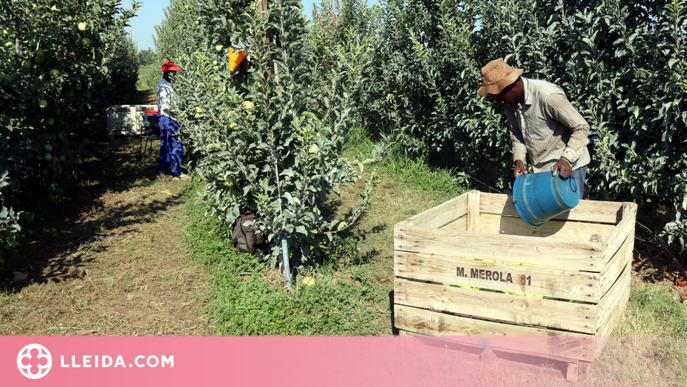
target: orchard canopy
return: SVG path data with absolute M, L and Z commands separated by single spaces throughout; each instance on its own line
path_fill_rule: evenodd
M 0 0 L 0 159 L 0 232 L 18 232 L 21 225 L 31 224 L 31 213 L 20 214 L 37 200 L 33 188 L 57 183 L 69 175 L 71 162 L 77 157 L 80 145 L 88 129 L 83 124 L 112 101 L 135 89 L 138 67 L 135 45 L 123 30 L 140 5 L 134 1 L 131 9 L 123 8 L 120 0 Z
M 231 224 L 244 210 L 253 209 L 261 215 L 254 224 L 271 239 L 273 263 L 279 251 L 278 241 L 286 238 L 292 258 L 297 265 L 316 261 L 331 235 L 350 226 L 369 203 L 372 184 L 361 190 L 361 204 L 345 215 L 334 216 L 327 203 L 341 185 L 352 184 L 363 176 L 365 163 L 382 158 L 393 142 L 410 157 L 422 156 L 455 172 L 456 178 L 506 191 L 512 186 L 512 159 L 505 115 L 501 107 L 475 93 L 481 84 L 480 67 L 499 56 L 531 78 L 548 80 L 562 87 L 568 98 L 591 125 L 589 150 L 592 156 L 587 183 L 590 199 L 638 202 L 639 222 L 649 224 L 665 244 L 684 251 L 687 204 L 687 157 L 685 149 L 687 113 L 685 67 L 686 6 L 684 1 L 630 0 L 571 1 L 567 0 L 436 0 L 416 1 L 382 0 L 369 6 L 362 0 L 323 0 L 307 20 L 299 0 L 171 0 L 162 23 L 156 27 L 156 61 L 171 60 L 183 67 L 174 85 L 179 95 L 178 115 L 190 169 L 205 183 L 201 198 L 209 207 L 208 214 Z M 59 160 L 63 147 L 56 128 L 82 118 L 87 106 L 97 106 L 98 90 L 125 78 L 112 76 L 129 58 L 121 28 L 133 11 L 117 7 L 114 1 L 78 2 L 71 8 L 58 1 L 33 2 L 1 0 L 3 20 L 2 78 L 4 159 L 11 187 L 2 188 L 7 195 L 24 179 L 38 178 L 44 168 L 60 168 L 54 158 L 44 161 L 48 142 Z M 362 127 L 381 144 L 370 157 L 359 160 L 342 156 L 350 128 Z M 229 48 L 247 55 L 234 72 L 228 69 Z M 46 62 L 37 64 L 40 47 Z
M 593 158 L 588 178 L 589 196 L 597 200 L 635 200 L 641 207 L 640 221 L 656 224 L 666 242 L 683 249 L 687 200 L 687 159 L 684 148 L 687 115 L 685 95 L 685 1 L 536 1 L 532 0 L 418 1 L 381 0 L 370 7 L 362 0 L 326 0 L 315 6 L 311 21 L 307 22 L 298 1 L 171 1 L 165 20 L 157 29 L 156 49 L 160 60 L 174 59 L 184 67 L 179 86 L 182 130 L 195 159 L 194 167 L 207 184 L 202 196 L 214 215 L 231 222 L 246 208 L 255 208 L 265 216 L 257 224 L 271 236 L 287 235 L 290 243 L 304 258 L 317 253 L 317 237 L 347 225 L 345 221 L 330 220 L 321 210 L 328 191 L 355 178 L 355 168 L 340 153 L 349 127 L 360 126 L 383 141 L 398 141 L 410 156 L 426 155 L 435 163 L 456 170 L 456 177 L 471 182 L 476 180 L 501 190 L 512 187 L 510 146 L 504 112 L 489 99 L 475 94 L 481 83 L 480 68 L 490 60 L 501 57 L 529 77 L 559 84 L 592 127 L 590 149 Z M 227 51 L 230 47 L 248 54 L 234 73 L 227 70 Z

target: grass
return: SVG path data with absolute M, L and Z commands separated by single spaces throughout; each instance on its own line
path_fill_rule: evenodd
M 227 231 L 228 227 L 217 220 L 203 217 L 204 208 L 189 198 L 188 211 L 194 219 L 187 231 L 188 240 L 194 259 L 211 270 L 216 293 L 209 310 L 216 327 L 216 333 L 222 335 L 370 335 L 379 334 L 378 325 L 374 323 L 376 313 L 374 304 L 386 302 L 374 290 L 375 285 L 369 275 L 357 267 L 339 262 L 326 262 L 317 270 L 312 270 L 307 274 L 316 280 L 313 285 L 302 284 L 303 275 L 295 277 L 295 293 L 286 292 L 284 279 L 275 270 L 267 268 L 259 259 L 249 254 L 240 254 L 231 245 L 231 238 Z
M 135 138 L 118 138 L 109 143 L 94 143 L 91 149 L 93 157 L 85 158 L 79 168 L 83 175 L 70 186 L 61 186 L 64 192 L 54 189 L 36 213 L 36 221 L 26 229 L 23 238 L 12 244 L 9 259 L 0 272 L 0 335 L 211 335 L 215 329 L 204 319 L 210 279 L 205 270 L 188 261 L 183 227 L 190 222 L 184 209 L 184 185 L 159 176 L 150 162 L 136 165 L 140 140 Z M 28 275 L 26 280 L 14 282 L 14 271 Z
M 595 362 L 595 373 L 598 385 L 678 386 L 683 384 L 687 374 L 687 308 L 679 302 L 679 298 L 672 294 L 667 287 L 642 282 L 639 278 L 634 277 L 630 297 L 623 319 L 616 328 L 603 353 Z
M 439 169 L 428 166 L 427 158 L 423 155 L 415 158 L 408 155 L 406 150 L 399 143 L 389 149 L 389 154 L 380 161 L 369 167 L 370 170 L 385 174 L 401 185 L 405 185 L 415 190 L 421 191 L 425 195 L 429 195 L 430 199 L 443 202 L 459 195 L 467 191 L 466 187 L 458 183 L 451 170 Z M 362 128 L 353 128 L 346 150 L 346 155 L 360 159 L 366 159 L 374 148 L 375 144 Z
M 616 333 L 620 335 L 641 335 L 668 336 L 681 336 L 687 338 L 687 308 L 678 302 L 680 298 L 669 292 L 667 287 L 644 283 L 637 280 L 632 288 L 625 319 L 616 329 Z

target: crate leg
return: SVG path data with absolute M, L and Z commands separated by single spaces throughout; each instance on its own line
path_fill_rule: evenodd
M 566 376 L 566 380 L 570 382 L 577 382 L 578 380 L 578 364 L 576 363 L 568 363 L 567 366 Z
M 568 363 L 566 375 L 566 380 L 571 382 L 584 381 L 594 382 L 591 371 L 592 367 L 592 362 L 579 361 L 578 363 Z
M 480 356 L 480 360 L 483 365 L 490 365 L 494 363 L 496 361 L 497 357 L 491 349 L 487 348 L 486 348 L 481 352 Z
M 594 383 L 594 379 L 592 375 L 592 363 L 590 362 L 580 361 L 578 364 L 578 370 L 579 380 L 584 381 L 590 382 Z

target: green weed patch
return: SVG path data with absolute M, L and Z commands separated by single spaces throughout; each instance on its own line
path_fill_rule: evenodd
M 216 325 L 216 334 L 221 335 L 363 335 L 378 334 L 379 329 L 373 322 L 379 313 L 375 311 L 374 305 L 380 297 L 373 289 L 375 285 L 365 272 L 354 266 L 347 266 L 346 262 L 337 262 L 339 266 L 344 265 L 339 272 L 331 270 L 335 265 L 324 265 L 317 269 L 311 269 L 308 275 L 315 279 L 314 284 L 306 285 L 301 282 L 302 276 L 295 276 L 293 285 L 296 293 L 287 293 L 283 278 L 265 266 L 264 262 L 248 254 L 239 254 L 231 245 L 231 236 L 227 226 L 214 219 L 204 217 L 204 206 L 197 204 L 189 204 L 188 208 L 194 219 L 186 231 L 193 258 L 211 270 L 215 289 L 209 312 Z
M 415 158 L 407 153 L 407 149 L 399 144 L 389 147 L 388 154 L 380 155 L 378 162 L 372 164 L 369 168 L 375 172 L 388 174 L 399 184 L 412 189 L 429 193 L 434 198 L 441 202 L 451 199 L 467 191 L 466 187 L 455 177 L 454 171 L 430 166 L 425 154 Z M 364 160 L 371 154 L 375 154 L 375 148 L 379 149 L 383 144 L 374 142 L 363 128 L 355 127 L 350 133 L 346 146 L 347 154 Z
M 633 285 L 626 313 L 628 317 L 616 330 L 617 334 L 644 335 L 671 336 L 681 336 L 687 338 L 687 308 L 678 301 L 677 297 L 669 292 L 668 288 L 650 284 L 641 283 Z

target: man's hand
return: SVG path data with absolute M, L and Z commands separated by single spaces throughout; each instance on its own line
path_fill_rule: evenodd
M 516 178 L 522 174 L 528 174 L 528 173 L 524 164 L 521 160 L 517 160 L 515 161 L 514 174 L 515 178 Z
M 569 178 L 572 173 L 572 168 L 571 164 L 566 158 L 562 157 L 556 162 L 556 163 L 553 168 L 552 172 L 552 176 L 555 176 L 557 172 L 560 172 L 561 178 L 565 179 Z

